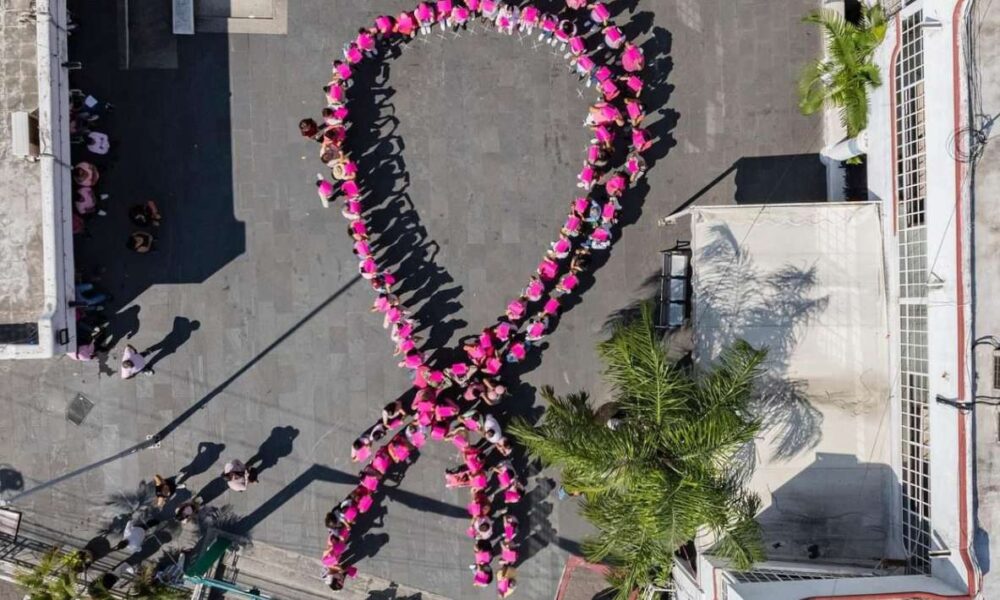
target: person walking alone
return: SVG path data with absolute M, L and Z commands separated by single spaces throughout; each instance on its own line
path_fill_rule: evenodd
M 140 372 L 146 375 L 153 375 L 155 371 L 146 368 L 146 359 L 136 348 L 130 345 L 126 345 L 123 352 L 122 357 L 120 373 L 122 379 L 130 379 Z

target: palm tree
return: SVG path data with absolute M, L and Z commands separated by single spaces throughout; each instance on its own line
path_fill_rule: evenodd
M 802 113 L 807 115 L 815 113 L 827 102 L 840 109 L 840 117 L 849 138 L 855 137 L 866 128 L 870 89 L 881 86 L 881 76 L 878 66 L 873 63 L 874 52 L 886 36 L 887 22 L 883 7 L 877 3 L 867 7 L 862 1 L 860 18 L 857 23 L 848 22 L 837 12 L 829 10 L 816 11 L 806 16 L 802 21 L 818 25 L 823 29 L 826 39 L 826 57 L 809 64 L 805 68 L 798 83 L 799 106 Z
M 77 583 L 77 574 L 85 567 L 83 557 L 77 552 L 62 554 L 58 547 L 54 547 L 42 556 L 38 564 L 30 570 L 20 570 L 16 572 L 14 578 L 16 583 L 25 589 L 30 600 L 72 600 L 81 596 L 81 591 Z
M 732 457 L 754 439 L 761 423 L 749 413 L 752 387 L 766 353 L 740 340 L 721 354 L 714 370 L 704 373 L 683 369 L 668 359 L 661 338 L 654 327 L 654 308 L 647 302 L 631 320 L 614 325 L 610 338 L 597 346 L 618 410 L 613 428 L 599 418 L 584 392 L 560 397 L 548 386 L 541 390 L 549 405 L 537 426 L 518 419 L 510 429 L 532 456 L 561 469 L 564 488 L 582 496 L 581 513 L 599 532 L 583 544 L 585 556 L 592 562 L 606 562 L 614 566 L 611 579 L 621 600 L 640 587 L 667 582 L 675 553 L 683 545 L 694 538 L 714 540 L 713 554 L 728 559 L 734 568 L 745 569 L 763 557 L 759 527 L 754 519 L 760 505 L 758 496 L 742 488 L 743 475 Z

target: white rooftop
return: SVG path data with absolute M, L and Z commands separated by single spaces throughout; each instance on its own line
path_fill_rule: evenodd
M 829 561 L 845 564 L 871 564 L 873 560 L 895 554 L 890 547 L 898 512 L 897 483 L 891 467 L 891 421 L 886 290 L 879 205 L 873 203 L 702 207 L 692 210 L 693 327 L 696 363 L 710 362 L 722 348 L 740 338 L 769 351 L 758 409 L 766 427 L 751 458 L 757 464 L 749 485 L 764 500 L 760 519 L 770 560 Z

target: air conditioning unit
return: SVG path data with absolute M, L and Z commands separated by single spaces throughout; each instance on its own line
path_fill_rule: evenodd
M 11 113 L 11 141 L 13 156 L 36 160 L 40 153 L 39 128 L 37 112 L 16 111 Z

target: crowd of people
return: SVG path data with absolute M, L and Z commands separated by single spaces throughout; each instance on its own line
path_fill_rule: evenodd
M 358 261 L 358 270 L 376 294 L 372 310 L 382 315 L 401 368 L 408 369 L 415 389 L 410 407 L 398 401 L 384 407 L 381 418 L 353 443 L 351 459 L 364 464 L 358 486 L 326 516 L 327 544 L 323 555 L 324 579 L 333 590 L 343 589 L 345 579 L 357 573 L 345 558 L 354 523 L 373 506 L 383 480 L 394 467 L 406 464 L 429 439 L 450 441 L 461 454 L 462 464 L 445 472 L 445 486 L 469 488 L 469 535 L 474 545 L 473 583 L 480 588 L 495 583 L 500 598 L 515 591 L 518 559 L 518 521 L 512 510 L 522 497 L 525 485 L 508 459 L 513 448 L 490 409 L 505 398 L 504 370 L 524 362 L 548 335 L 567 295 L 578 293 L 582 274 L 589 266 L 592 254 L 610 248 L 625 194 L 647 170 L 642 154 L 652 145 L 651 135 L 641 127 L 646 112 L 641 104 L 643 51 L 627 40 L 604 3 L 569 0 L 559 15 L 548 14 L 531 5 L 518 7 L 491 0 L 442 0 L 421 3 L 412 11 L 377 17 L 372 26 L 361 28 L 354 40 L 345 46 L 343 59 L 333 61 L 331 81 L 323 88 L 327 102 L 318 124 L 313 118 L 300 121 L 300 133 L 320 144 L 320 159 L 331 171 L 331 179 L 319 175 L 316 188 L 324 207 L 339 200 Z M 504 316 L 462 346 L 463 360 L 441 365 L 415 334 L 419 326 L 402 300 L 394 292 L 398 276 L 381 268 L 369 242 L 374 232 L 365 218 L 365 182 L 351 153 L 365 151 L 350 144 L 350 99 L 364 91 L 352 89 L 354 68 L 364 61 L 377 58 L 387 45 L 403 43 L 436 27 L 446 30 L 465 27 L 475 19 L 503 34 L 538 34 L 539 41 L 559 47 L 584 84 L 595 89 L 598 96 L 583 123 L 592 133 L 578 178 L 583 194 L 573 199 L 566 220 L 519 296 L 507 303 Z M 499 558 L 496 573 L 492 567 L 493 559 Z
M 88 243 L 94 219 L 107 217 L 109 208 L 109 194 L 101 192 L 105 183 L 103 178 L 110 166 L 111 139 L 106 129 L 115 106 L 77 89 L 70 91 L 70 134 L 74 165 L 72 169 L 73 196 L 72 227 L 75 245 Z M 69 305 L 74 308 L 77 324 L 77 348 L 67 354 L 74 360 L 91 361 L 111 351 L 115 340 L 109 319 L 105 314 L 105 305 L 113 299 L 112 295 L 103 289 L 102 270 L 77 267 L 75 274 L 75 298 Z M 143 254 L 157 250 L 155 233 L 163 219 L 155 200 L 149 199 L 128 208 L 128 217 L 134 227 L 125 241 L 126 247 L 133 252 Z M 126 346 L 122 354 L 121 377 L 127 379 L 144 371 L 145 359 L 132 346 Z

